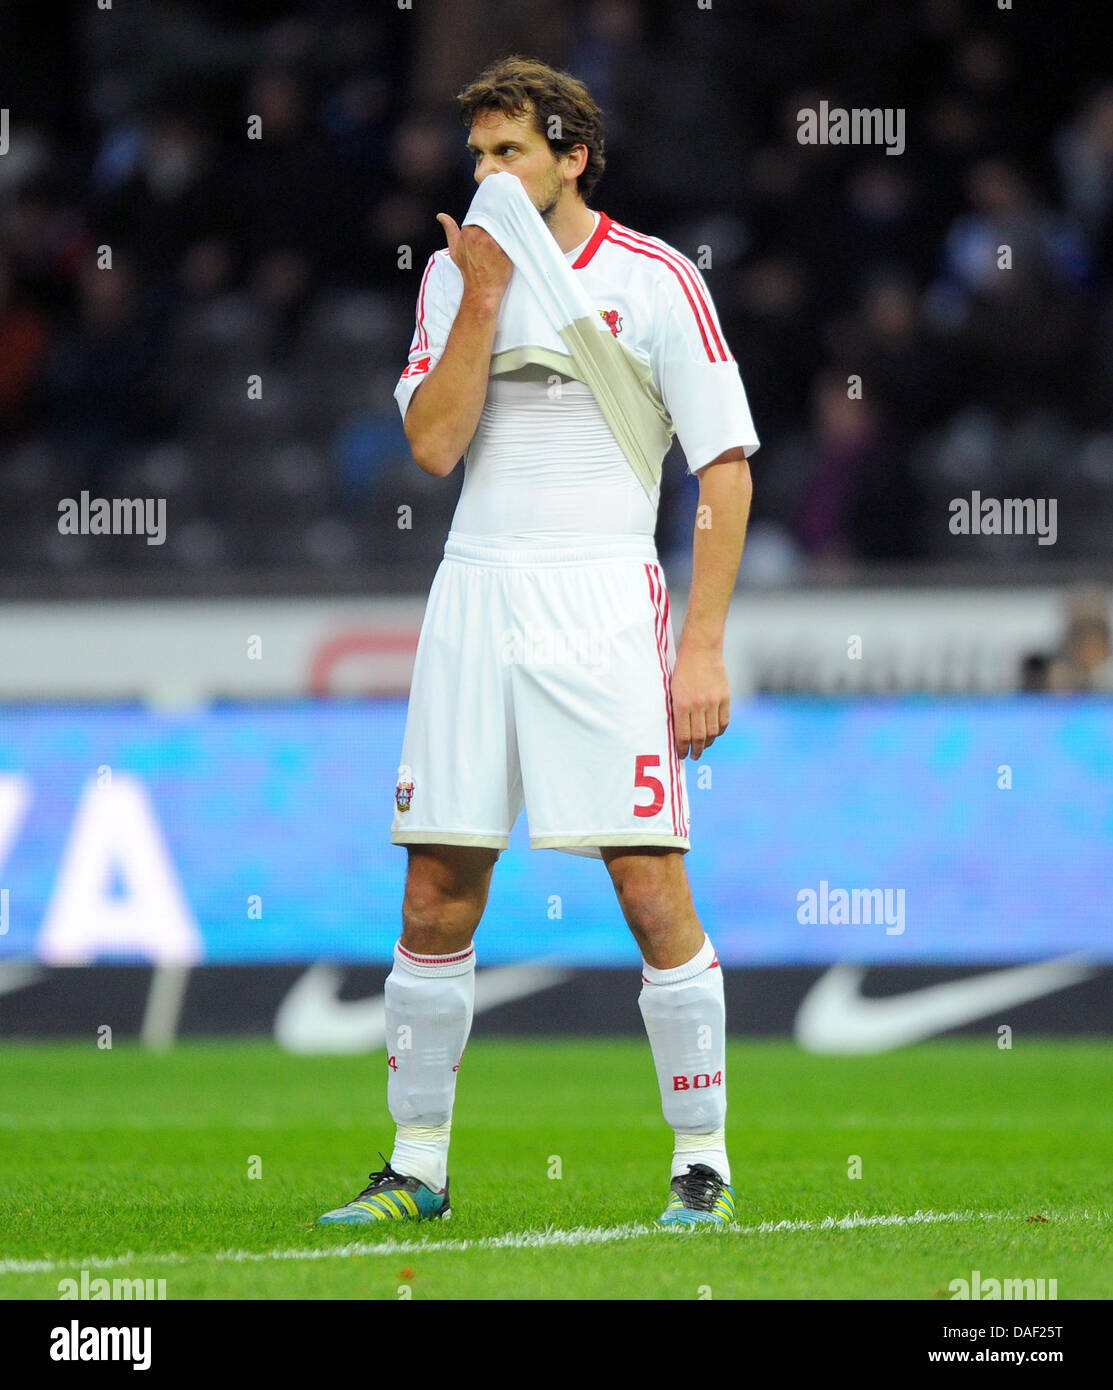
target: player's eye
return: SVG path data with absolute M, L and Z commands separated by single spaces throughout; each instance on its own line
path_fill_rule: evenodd
M 519 147 L 512 145 L 504 145 L 496 148 L 495 154 L 503 155 L 509 152 L 517 152 Z M 474 162 L 479 161 L 482 157 L 483 152 L 480 150 L 470 150 L 470 154 Z

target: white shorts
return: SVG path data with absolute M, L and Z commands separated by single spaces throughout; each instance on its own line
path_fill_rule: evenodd
M 684 767 L 675 750 L 669 688 L 675 653 L 665 581 L 651 539 L 622 538 L 619 556 L 612 540 L 602 556 L 587 549 L 512 551 L 450 533 L 428 600 L 415 659 L 391 834 L 393 844 L 452 844 L 504 849 L 524 804 L 527 810 L 531 847 L 600 858 L 600 846 L 662 846 L 688 851 L 689 814 Z

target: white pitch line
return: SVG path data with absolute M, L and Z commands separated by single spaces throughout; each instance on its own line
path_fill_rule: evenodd
M 138 1254 L 131 1252 L 114 1256 L 93 1256 L 63 1260 L 0 1260 L 0 1274 L 48 1273 L 78 1269 L 106 1269 L 139 1262 L 154 1265 L 177 1265 L 210 1261 L 238 1263 L 332 1259 L 365 1256 L 392 1256 L 453 1251 L 552 1248 L 609 1244 L 649 1236 L 671 1238 L 678 1234 L 703 1234 L 712 1229 L 716 1234 L 743 1236 L 980 1221 L 1024 1219 L 1009 1212 L 938 1212 L 918 1210 L 912 1214 L 866 1215 L 856 1212 L 846 1216 L 767 1222 L 749 1226 L 682 1228 L 633 1223 L 607 1228 L 578 1227 L 566 1230 L 555 1228 L 472 1239 L 414 1240 L 369 1243 L 357 1242 L 317 1248 L 258 1251 L 230 1250 L 215 1252 Z M 1066 1214 L 1073 1219 L 1093 1219 L 1088 1211 Z

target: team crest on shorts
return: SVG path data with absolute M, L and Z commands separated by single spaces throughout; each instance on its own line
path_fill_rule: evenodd
M 414 780 L 404 772 L 396 786 L 396 805 L 399 812 L 404 812 L 410 810 L 414 788 Z
M 616 309 L 598 311 L 611 332 L 612 336 L 617 337 L 622 328 L 623 318 Z

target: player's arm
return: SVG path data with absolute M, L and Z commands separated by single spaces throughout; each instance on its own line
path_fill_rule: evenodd
M 474 225 L 460 229 L 451 217 L 440 213 L 451 257 L 465 279 L 462 299 L 442 355 L 412 397 L 404 418 L 404 429 L 416 463 L 435 477 L 451 473 L 468 447 L 477 427 L 487 393 L 491 356 L 500 308 L 514 265 L 486 230 Z
M 726 728 L 729 717 L 729 689 L 722 651 L 726 617 L 739 566 L 751 502 L 752 484 L 747 458 L 760 446 L 736 361 L 730 353 L 709 290 L 697 267 L 678 253 L 667 253 L 670 273 L 658 275 L 662 305 L 651 355 L 657 382 L 692 473 L 699 477 L 699 505 L 693 539 L 693 571 L 687 612 L 671 683 L 677 755 L 697 758 Z
M 671 684 L 677 756 L 699 758 L 729 723 L 729 687 L 723 655 L 725 622 L 740 563 L 752 497 L 752 477 L 743 448 L 729 449 L 699 471 L 699 503 L 693 537 L 693 569 L 687 610 Z

